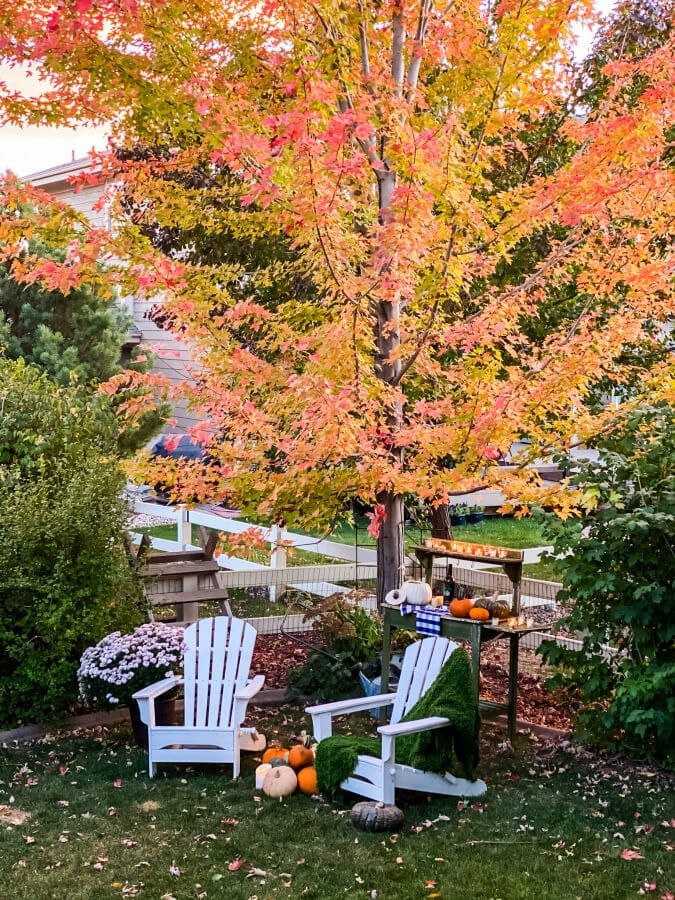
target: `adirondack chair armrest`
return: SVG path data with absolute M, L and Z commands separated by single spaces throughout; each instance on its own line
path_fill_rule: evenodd
M 241 700 L 248 701 L 258 693 L 263 687 L 265 680 L 265 675 L 256 675 L 247 683 L 243 689 L 235 694 L 235 700 Z
M 440 728 L 448 724 L 449 719 L 445 717 L 428 717 L 413 721 L 387 725 L 378 728 L 378 732 L 382 737 L 381 757 L 383 764 L 393 765 L 395 761 L 395 743 L 398 736 L 416 733 Z
M 352 712 L 363 711 L 372 707 L 385 706 L 392 704 L 396 698 L 395 694 L 390 693 L 337 701 L 306 708 L 305 712 L 313 716 L 327 714 L 332 715 L 340 715 Z
M 170 676 L 162 679 L 134 693 L 131 697 L 136 700 L 151 700 L 176 687 L 183 683 L 183 676 Z
M 394 738 L 400 736 L 430 730 L 438 729 L 448 724 L 449 718 L 435 716 L 412 721 L 386 725 L 382 726 L 377 729 L 380 734 L 384 737 L 390 737 Z
M 306 712 L 312 716 L 312 726 L 315 739 L 319 742 L 325 738 L 331 736 L 332 730 L 332 717 L 345 714 L 367 710 L 377 707 L 390 705 L 395 699 L 396 695 L 391 693 L 338 701 L 306 708 Z

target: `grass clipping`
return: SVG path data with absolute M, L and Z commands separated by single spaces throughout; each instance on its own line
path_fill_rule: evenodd
M 475 780 L 474 770 L 479 760 L 479 740 L 480 718 L 469 656 L 463 648 L 458 648 L 451 655 L 429 688 L 402 720 L 407 722 L 438 715 L 449 719 L 448 724 L 441 728 L 399 737 L 396 741 L 396 762 L 422 770 L 441 774 L 451 771 L 456 759 L 461 765 L 468 780 Z M 316 767 L 319 791 L 325 794 L 333 794 L 343 780 L 353 773 L 360 754 L 378 757 L 382 754 L 379 739 L 355 736 L 334 736 L 321 741 L 316 750 Z

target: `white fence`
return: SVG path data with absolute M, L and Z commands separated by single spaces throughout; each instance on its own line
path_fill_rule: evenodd
M 256 526 L 215 507 L 209 512 L 203 507 L 191 510 L 184 507 L 165 507 L 136 500 L 133 510 L 140 514 L 162 517 L 177 525 L 177 541 L 150 538 L 154 549 L 170 551 L 194 549 L 192 526 L 201 526 L 237 536 L 255 527 L 269 546 L 269 563 L 265 564 L 223 554 L 217 560 L 223 571 L 218 575 L 221 586 L 229 588 L 269 587 L 273 599 L 277 588 L 292 587 L 302 589 L 319 597 L 350 590 L 337 582 L 357 583 L 376 579 L 376 551 L 370 548 L 340 543 L 287 531 L 276 526 Z M 511 593 L 511 583 L 504 574 L 479 568 L 470 562 L 454 560 L 453 569 L 456 580 L 469 585 L 506 594 Z M 524 578 L 521 583 L 521 604 L 525 607 L 554 604 L 561 584 Z M 324 564 L 287 566 L 289 548 L 327 557 L 332 561 Z M 440 563 L 434 566 L 434 576 L 442 580 L 448 566 Z M 420 565 L 414 560 L 408 560 L 408 575 L 416 573 Z
M 237 518 L 228 517 L 226 513 L 217 509 L 209 512 L 202 508 L 191 510 L 181 507 L 161 507 L 156 504 L 136 501 L 132 507 L 136 513 L 165 518 L 168 524 L 175 523 L 177 527 L 177 541 L 151 537 L 151 544 L 155 549 L 169 551 L 198 549 L 193 542 L 192 527 L 197 526 L 237 535 L 255 528 L 269 545 L 269 565 L 224 554 L 218 557 L 218 564 L 224 571 L 218 574 L 221 587 L 234 588 L 268 587 L 273 600 L 277 588 L 289 587 L 298 588 L 318 596 L 328 596 L 333 593 L 351 590 L 337 582 L 358 583 L 362 581 L 376 579 L 376 550 L 316 538 L 287 531 L 276 526 L 257 526 Z M 337 562 L 314 565 L 287 566 L 289 548 L 324 556 Z

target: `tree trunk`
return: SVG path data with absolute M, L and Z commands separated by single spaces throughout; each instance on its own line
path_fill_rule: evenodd
M 377 498 L 378 503 L 383 505 L 387 519 L 382 524 L 377 543 L 377 604 L 379 609 L 387 593 L 392 590 L 400 588 L 405 578 L 404 519 L 404 505 L 403 496 L 386 492 L 382 492 Z
M 431 530 L 431 537 L 448 540 L 452 539 L 452 530 L 448 503 L 444 504 L 434 505 L 430 506 Z

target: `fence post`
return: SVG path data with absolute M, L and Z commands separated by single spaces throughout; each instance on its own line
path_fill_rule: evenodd
M 180 546 L 181 551 L 187 549 L 192 543 L 192 529 L 189 517 L 189 511 L 183 504 L 175 509 L 177 526 L 177 542 Z
M 270 568 L 275 569 L 286 569 L 287 553 L 285 545 L 282 543 L 284 539 L 285 530 L 278 525 L 274 524 L 270 529 Z M 276 602 L 280 595 L 277 594 L 277 584 L 272 584 L 269 589 L 269 598 L 271 602 Z

